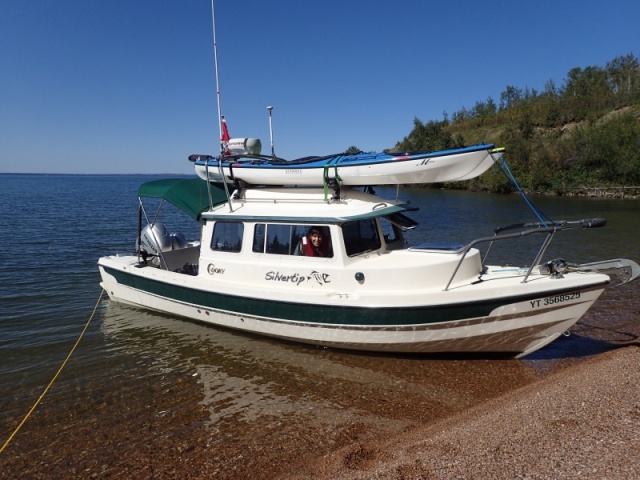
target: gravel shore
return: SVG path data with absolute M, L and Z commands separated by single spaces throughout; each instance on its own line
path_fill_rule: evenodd
M 320 461 L 309 469 L 311 473 L 298 475 L 294 478 L 368 479 L 531 478 L 584 478 L 625 479 L 638 478 L 640 470 L 640 347 L 633 345 L 606 353 L 429 426 L 377 443 L 353 445 Z

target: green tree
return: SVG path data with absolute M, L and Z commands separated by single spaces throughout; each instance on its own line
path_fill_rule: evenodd
M 506 147 L 506 157 L 511 169 L 523 188 L 536 191 L 551 191 L 561 194 L 573 188 L 587 186 L 640 185 L 640 60 L 631 53 L 612 59 L 604 68 L 596 66 L 570 69 L 560 88 L 553 80 L 547 81 L 542 91 L 508 85 L 500 96 L 499 106 L 489 97 L 484 101 L 477 101 L 472 108 L 462 107 L 450 117 L 444 112 L 444 120 L 423 122 L 415 118 L 413 129 L 395 148 L 405 151 L 430 151 L 463 146 L 466 140 L 472 143 L 486 142 Z M 502 192 L 512 191 L 510 184 L 502 180 L 502 176 L 486 173 L 472 181 L 448 186 Z
M 563 95 L 565 102 L 566 121 L 574 121 L 586 119 L 588 113 L 599 111 L 613 104 L 612 100 L 613 98 L 606 71 L 599 67 L 594 66 L 590 66 L 583 69 L 577 67 L 570 70 L 567 75 L 563 90 Z
M 353 155 L 358 154 L 363 152 L 358 148 L 359 147 L 354 146 L 350 146 L 344 151 L 344 155 Z
M 623 105 L 630 101 L 634 98 L 638 98 L 640 94 L 640 63 L 636 57 L 630 53 L 626 55 L 617 57 L 607 63 L 606 69 L 612 90 L 618 101 L 616 105 Z
M 489 97 L 485 102 L 481 101 L 477 101 L 474 107 L 471 111 L 470 116 L 478 121 L 478 124 L 481 125 L 485 123 L 487 119 L 497 114 L 497 107 L 494 101 L 491 97 Z
M 551 79 L 546 82 L 544 91 L 538 98 L 536 103 L 537 123 L 542 126 L 549 127 L 554 127 L 560 125 L 561 116 L 559 95 L 554 81 Z
M 512 86 L 508 85 L 505 90 L 501 93 L 500 100 L 500 111 L 503 111 L 514 108 L 522 99 L 522 89 Z
M 426 123 L 421 122 L 418 118 L 414 118 L 414 127 L 410 134 L 395 146 L 395 150 L 408 152 L 415 151 L 435 151 L 464 146 L 460 143 L 460 137 L 455 137 L 445 128 L 449 125 L 447 121 L 430 121 Z

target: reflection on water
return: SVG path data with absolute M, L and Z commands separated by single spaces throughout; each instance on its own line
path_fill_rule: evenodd
M 203 403 L 208 409 L 212 425 L 232 418 L 236 421 L 250 422 L 264 416 L 276 418 L 289 415 L 313 414 L 309 421 L 316 423 L 346 421 L 356 414 L 362 422 L 377 407 L 372 407 L 371 400 L 409 395 L 412 402 L 429 403 L 443 410 L 456 410 L 473 400 L 474 393 L 467 382 L 461 385 L 450 379 L 466 377 L 472 361 L 426 360 L 417 356 L 410 357 L 366 355 L 282 342 L 183 321 L 107 302 L 102 323 L 106 350 L 139 358 L 153 359 L 152 369 L 174 369 L 189 372 L 203 388 Z M 521 382 L 527 382 L 534 374 L 518 361 L 511 361 L 511 373 L 520 372 Z M 476 372 L 486 367 L 487 361 L 477 360 Z
M 181 371 L 195 379 L 202 390 L 200 403 L 207 409 L 210 425 L 216 433 L 253 431 L 251 425 L 276 422 L 284 431 L 297 431 L 302 424 L 307 428 L 339 432 L 347 426 L 358 424 L 362 430 L 383 430 L 388 433 L 397 432 L 419 421 L 430 421 L 459 410 L 514 387 L 526 384 L 537 378 L 536 373 L 523 363 L 516 360 L 503 360 L 499 369 L 491 368 L 492 360 L 468 360 L 432 359 L 416 356 L 367 355 L 287 343 L 186 322 L 108 302 L 103 315 L 102 330 L 105 336 L 105 349 L 136 358 L 153 359 L 149 369 Z

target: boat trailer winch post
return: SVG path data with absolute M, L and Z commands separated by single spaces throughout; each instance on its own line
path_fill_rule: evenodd
M 490 245 L 482 260 L 482 264 L 484 265 L 490 249 L 494 242 L 503 240 L 519 238 L 534 235 L 545 234 L 547 235 L 521 283 L 526 283 L 535 266 L 539 264 L 540 260 L 546 251 L 555 233 L 561 230 L 568 230 L 578 228 L 599 228 L 606 225 L 606 219 L 601 218 L 585 219 L 574 221 L 558 221 L 552 226 L 544 228 L 540 222 L 531 223 L 517 224 L 497 228 L 494 236 L 475 239 L 453 253 L 462 254 L 444 290 L 448 291 L 461 265 L 469 251 L 475 246 L 481 243 L 489 243 Z M 514 233 L 503 234 L 497 233 L 505 230 L 522 227 L 536 227 Z

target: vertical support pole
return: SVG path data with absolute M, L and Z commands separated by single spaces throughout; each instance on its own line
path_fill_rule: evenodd
M 275 158 L 274 144 L 273 135 L 272 118 L 272 114 L 273 106 L 268 106 L 267 109 L 269 113 L 269 126 L 270 134 L 271 154 L 272 158 Z

